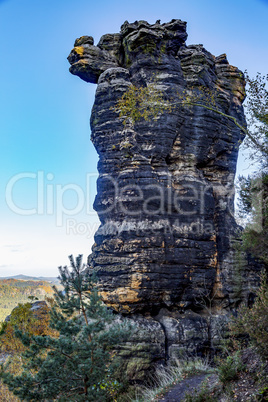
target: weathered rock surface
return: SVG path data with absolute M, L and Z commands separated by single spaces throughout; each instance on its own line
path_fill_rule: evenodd
M 90 262 L 98 272 L 102 299 L 115 310 L 124 314 L 147 314 L 147 322 L 159 321 L 166 337 L 166 355 L 170 355 L 172 349 L 186 349 L 192 352 L 203 347 L 209 340 L 205 310 L 201 306 L 205 296 L 212 297 L 216 322 L 220 313 L 224 318 L 228 311 L 248 296 L 251 288 L 256 286 L 255 264 L 243 259 L 242 265 L 233 243 L 239 229 L 234 218 L 234 179 L 239 145 L 244 137 L 243 131 L 226 114 L 233 117 L 241 126 L 246 125 L 242 105 L 245 95 L 245 82 L 242 72 L 229 64 L 225 55 L 215 57 L 201 45 L 186 46 L 186 23 L 180 20 L 173 20 L 169 23 L 149 25 L 146 21 L 126 22 L 122 25 L 120 33 L 104 35 L 96 47 L 91 36 L 78 39 L 68 58 L 71 72 L 86 81 L 98 84 L 91 119 L 92 141 L 99 155 L 97 193 L 94 208 L 98 213 L 101 224 L 96 234 Z M 141 120 L 132 125 L 124 125 L 113 107 L 131 85 L 146 86 L 152 82 L 162 92 L 165 99 L 180 104 L 183 91 L 189 94 L 204 90 L 216 93 L 215 106 L 221 114 L 202 106 L 181 106 L 147 121 Z

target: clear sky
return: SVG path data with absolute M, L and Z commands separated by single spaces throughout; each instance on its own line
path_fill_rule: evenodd
M 165 23 L 174 18 L 179 18 L 188 22 L 188 44 L 202 43 L 215 56 L 226 52 L 229 62 L 243 70 L 247 69 L 251 76 L 258 72 L 267 73 L 268 57 L 267 41 L 268 37 L 268 0 L 166 0 L 137 0 L 133 1 L 119 0 L 22 0 L 0 0 L 0 52 L 1 56 L 0 71 L 0 111 L 1 115 L 0 128 L 1 165 L 0 174 L 0 276 L 20 274 L 54 276 L 58 274 L 57 266 L 68 263 L 67 255 L 81 253 L 87 256 L 93 243 L 93 235 L 98 226 L 98 220 L 92 209 L 95 191 L 97 155 L 90 141 L 89 119 L 96 85 L 87 84 L 68 72 L 69 65 L 66 59 L 76 38 L 85 35 L 93 36 L 96 44 L 104 33 L 118 32 L 125 19 L 131 22 L 140 19 L 153 23 L 158 19 Z M 248 165 L 242 158 L 239 164 L 239 172 L 246 174 Z M 79 204 L 76 193 L 89 205 L 88 211 L 83 203 Z M 61 203 L 65 209 L 65 214 L 61 214 Z M 56 198 L 63 201 L 56 205 Z

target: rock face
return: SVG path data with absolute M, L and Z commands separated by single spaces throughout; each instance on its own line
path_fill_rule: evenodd
M 256 266 L 247 260 L 242 261 L 233 244 L 238 228 L 234 218 L 234 179 L 239 145 L 244 137 L 244 133 L 234 121 L 245 127 L 245 119 L 242 105 L 245 95 L 245 82 L 242 72 L 229 64 L 225 55 L 215 57 L 201 45 L 186 46 L 186 23 L 180 20 L 173 20 L 169 23 L 149 25 L 145 20 L 122 24 L 120 34 L 105 34 L 96 47 L 92 37 L 86 36 L 77 39 L 68 59 L 71 65 L 70 72 L 89 82 L 98 84 L 91 119 L 92 141 L 99 155 L 97 193 L 94 208 L 98 213 L 101 224 L 96 234 L 90 262 L 98 272 L 102 299 L 117 312 L 130 315 L 141 314 L 154 325 L 156 320 L 166 340 L 166 356 L 173 354 L 172 350 L 185 348 L 191 351 L 209 342 L 204 301 L 213 298 L 213 312 L 216 321 L 219 315 L 223 316 L 250 293 L 250 289 L 256 285 L 255 274 Z M 118 114 L 113 108 L 131 84 L 143 87 L 153 83 L 161 92 L 166 100 L 180 105 L 182 93 L 193 94 L 204 92 L 215 95 L 214 108 L 195 105 L 183 105 L 149 120 L 140 120 L 133 124 L 124 125 Z

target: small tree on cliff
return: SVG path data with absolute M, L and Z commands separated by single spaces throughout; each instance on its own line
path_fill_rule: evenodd
M 153 80 L 144 87 L 131 84 L 128 89 L 111 109 L 116 112 L 121 119 L 124 125 L 128 124 L 132 126 L 137 122 L 143 119 L 146 120 L 155 119 L 165 112 L 169 113 L 174 112 L 181 108 L 190 108 L 195 106 L 204 108 L 222 116 L 227 118 L 237 126 L 243 133 L 248 135 L 253 143 L 259 145 L 253 134 L 248 131 L 246 127 L 241 125 L 235 117 L 229 114 L 224 113 L 220 108 L 217 100 L 221 93 L 218 89 L 212 90 L 202 85 L 189 87 L 181 92 L 177 92 L 176 99 L 166 97 L 163 91 L 157 88 L 157 77 L 155 76 Z
M 116 367 L 116 362 L 114 348 L 128 336 L 130 328 L 120 323 L 101 301 L 94 284 L 94 279 L 85 265 L 82 264 L 82 255 L 78 255 L 75 261 L 70 255 L 71 270 L 67 266 L 59 268 L 61 282 L 65 291 L 55 290 L 56 305 L 52 308 L 50 326 L 59 332 L 59 337 L 43 336 L 36 336 L 17 330 L 17 335 L 27 348 L 24 357 L 26 362 L 22 374 L 17 376 L 9 373 L 3 368 L 1 373 L 4 382 L 14 394 L 22 400 L 48 400 L 55 399 L 63 401 L 102 401 L 111 399 L 117 387 L 117 382 L 111 378 Z

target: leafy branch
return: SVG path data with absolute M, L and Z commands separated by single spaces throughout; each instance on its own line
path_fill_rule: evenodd
M 256 150 L 262 153 L 267 153 L 267 148 L 262 140 L 264 134 L 267 136 L 267 131 L 264 131 L 263 124 L 267 124 L 268 118 L 268 113 L 264 114 L 263 109 L 267 110 L 267 104 L 265 107 L 265 101 L 268 105 L 266 86 L 262 87 L 263 94 L 261 94 L 262 100 L 262 104 L 261 111 L 259 111 L 257 105 L 251 100 L 247 103 L 250 110 L 251 118 L 257 120 L 263 125 L 258 135 L 256 135 L 256 130 L 250 130 L 245 126 L 241 125 L 235 117 L 220 110 L 217 103 L 217 99 L 220 94 L 220 90 L 211 90 L 205 87 L 192 88 L 185 90 L 181 93 L 177 93 L 178 101 L 174 101 L 174 99 L 167 99 L 158 87 L 155 79 L 145 87 L 139 87 L 131 84 L 128 89 L 111 109 L 117 113 L 122 120 L 124 125 L 128 124 L 132 125 L 141 120 L 157 119 L 157 117 L 165 112 L 172 113 L 179 107 L 193 106 L 205 108 L 232 121 L 247 137 Z M 247 80 L 250 84 L 250 96 L 254 91 L 254 80 L 250 80 L 246 75 Z M 263 81 L 265 77 L 257 77 Z M 252 120 L 249 125 L 252 129 Z

